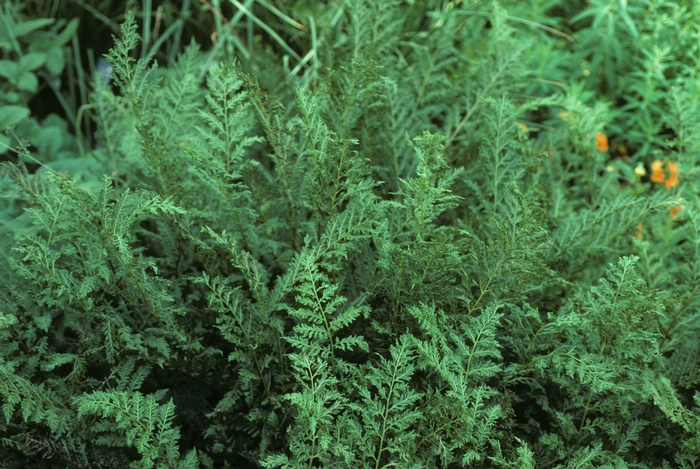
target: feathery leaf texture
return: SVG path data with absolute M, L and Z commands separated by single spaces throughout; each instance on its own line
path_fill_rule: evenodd
M 114 68 L 114 86 L 97 79 L 81 114 L 96 126 L 94 139 L 65 135 L 77 155 L 48 156 L 44 127 L 10 99 L 25 94 L 11 78 L 0 84 L 0 121 L 26 118 L 0 135 L 0 467 L 211 469 L 238 466 L 277 468 L 432 468 L 697 467 L 700 459 L 700 308 L 700 203 L 696 167 L 700 122 L 697 66 L 680 67 L 666 57 L 693 59 L 700 13 L 677 2 L 553 2 L 526 10 L 520 2 L 465 2 L 355 0 L 343 2 L 259 2 L 209 7 L 218 29 L 207 52 L 195 44 L 176 46 L 185 27 L 204 25 L 189 11 L 165 29 L 152 28 L 150 10 L 128 14 L 107 58 Z M 42 57 L 3 38 L 42 44 L 45 21 L 26 20 L 9 7 L 0 11 L 1 76 Z M 621 52 L 625 37 L 636 38 L 629 59 Z M 566 17 L 570 32 L 557 31 L 553 19 Z M 165 22 L 174 12 L 164 7 L 156 17 Z

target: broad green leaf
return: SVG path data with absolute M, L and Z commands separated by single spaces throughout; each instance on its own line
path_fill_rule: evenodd
M 29 110 L 27 107 L 14 105 L 8 105 L 0 107 L 0 130 L 4 130 L 6 127 L 10 127 L 15 125 L 27 118 L 29 114 Z
M 46 127 L 41 129 L 35 143 L 41 153 L 47 156 L 51 156 L 55 157 L 63 144 L 63 132 L 57 127 Z
M 10 145 L 10 140 L 6 135 L 2 134 L 0 134 L 0 155 L 1 155 L 5 153 L 11 148 Z
M 31 71 L 35 70 L 39 68 L 45 63 L 46 59 L 46 54 L 42 52 L 32 52 L 20 58 L 19 63 L 19 67 L 24 71 Z
M 21 90 L 32 92 L 36 92 L 38 88 L 38 80 L 35 74 L 31 72 L 26 72 L 17 78 L 17 87 Z
M 53 24 L 55 20 L 51 18 L 42 18 L 38 19 L 32 20 L 13 25 L 13 29 L 12 31 L 16 37 L 20 37 L 30 33 L 35 30 L 40 29 L 46 26 Z
M 65 65 L 65 61 L 63 49 L 59 47 L 55 47 L 48 51 L 46 55 L 46 66 L 49 71 L 54 75 L 60 74 L 63 69 Z
M 77 30 L 79 24 L 79 20 L 77 18 L 73 18 L 66 26 L 62 32 L 56 37 L 54 44 L 58 46 L 62 46 L 69 42 Z
M 4 77 L 12 81 L 15 79 L 20 70 L 17 63 L 13 61 L 7 60 L 0 60 L 0 76 Z

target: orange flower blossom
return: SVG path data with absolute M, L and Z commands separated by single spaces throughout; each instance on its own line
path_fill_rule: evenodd
M 665 177 L 662 170 L 663 163 L 659 160 L 655 160 L 651 165 L 652 173 L 650 180 L 653 182 L 659 183 L 664 182 Z
M 608 150 L 608 141 L 607 136 L 603 133 L 597 133 L 596 136 L 596 147 L 599 151 L 603 152 L 607 152 Z
M 669 176 L 665 183 L 666 187 L 669 188 L 677 186 L 679 183 L 678 176 L 680 172 L 677 163 L 668 163 L 667 166 L 669 172 Z
M 675 220 L 676 219 L 678 214 L 681 210 L 685 208 L 683 204 L 673 206 L 670 210 L 670 214 L 673 220 L 674 219 Z
M 652 173 L 650 180 L 656 183 L 664 183 L 667 189 L 679 185 L 679 177 L 680 171 L 677 163 L 666 162 L 665 166 L 667 171 L 668 178 L 663 170 L 664 162 L 656 159 L 651 165 Z

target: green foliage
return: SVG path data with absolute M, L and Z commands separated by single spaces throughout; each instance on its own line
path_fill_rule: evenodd
M 391 361 L 381 358 L 378 364 L 372 367 L 364 380 L 371 388 L 364 383 L 358 385 L 359 399 L 348 406 L 360 418 L 341 423 L 348 425 L 349 435 L 355 442 L 354 454 L 364 455 L 370 467 L 389 467 L 400 465 L 411 467 L 419 466 L 415 456 L 415 441 L 418 435 L 414 428 L 421 419 L 421 414 L 414 406 L 423 397 L 409 386 L 409 382 L 414 372 L 413 359 L 408 338 L 402 337 L 391 349 Z
M 332 366 L 336 366 L 336 351 L 348 351 L 358 348 L 368 351 L 368 347 L 363 338 L 358 336 L 338 337 L 338 333 L 352 323 L 362 314 L 367 318 L 370 309 L 366 307 L 350 307 L 343 311 L 339 311 L 345 301 L 342 296 L 336 295 L 338 285 L 328 283 L 328 278 L 319 272 L 317 267 L 307 259 L 303 263 L 304 271 L 300 277 L 299 294 L 295 300 L 303 307 L 289 311 L 290 316 L 296 319 L 298 323 L 294 327 L 295 334 L 287 339 L 292 346 L 301 350 L 302 354 L 314 357 L 319 357 Z
M 195 12 L 189 2 L 127 12 L 107 58 L 114 69 L 112 85 L 93 73 L 90 84 L 80 64 L 78 23 L 22 16 L 44 7 L 3 5 L 0 12 L 1 53 L 0 116 L 6 157 L 0 168 L 0 467 L 67 468 L 390 467 L 433 468 L 697 467 L 700 459 L 700 314 L 700 206 L 697 163 L 698 95 L 696 9 L 690 2 L 431 1 L 256 2 L 207 3 Z M 66 98 L 57 81 L 62 73 L 77 73 L 81 96 L 61 104 L 69 118 L 39 118 L 31 103 L 45 86 Z M 108 26 L 114 21 L 88 2 L 77 2 Z
M 430 447 L 432 454 L 439 455 L 442 467 L 457 462 L 464 466 L 480 460 L 490 452 L 488 446 L 499 447 L 494 436 L 499 434 L 495 428 L 497 421 L 505 417 L 504 411 L 499 404 L 488 403 L 499 393 L 485 382 L 498 373 L 500 366 L 489 359 L 501 359 L 495 333 L 501 314 L 497 313 L 498 308 L 495 304 L 478 317 L 470 318 L 459 327 L 442 312 L 425 306 L 409 311 L 418 321 L 428 340 L 416 340 L 416 345 L 421 357 L 421 367 L 430 368 L 436 382 L 430 393 L 429 405 L 423 408 L 426 423 L 421 432 L 422 442 Z M 437 461 L 433 461 L 431 465 L 436 465 Z
M 37 150 L 31 160 L 40 164 L 58 163 L 56 168 L 61 169 L 71 160 L 76 161 L 76 139 L 69 134 L 67 123 L 54 114 L 42 122 L 30 116 L 30 100 L 36 99 L 42 87 L 50 87 L 63 106 L 68 107 L 60 91 L 61 82 L 60 77 L 66 65 L 67 45 L 75 35 L 78 24 L 78 19 L 56 21 L 51 18 L 40 18 L 24 21 L 21 15 L 21 7 L 6 1 L 0 11 L 0 89 L 0 156 L 17 153 L 19 148 L 30 142 Z M 71 124 L 75 127 L 75 115 L 71 114 Z
M 327 371 L 328 364 L 322 358 L 313 358 L 304 354 L 290 354 L 289 357 L 293 364 L 296 376 L 300 379 L 301 391 L 288 394 L 284 397 L 299 410 L 295 418 L 295 425 L 288 428 L 290 438 L 289 447 L 292 454 L 291 460 L 287 455 L 268 456 L 261 464 L 265 468 L 283 467 L 281 468 L 311 467 L 315 464 L 321 464 L 325 467 L 343 467 L 353 459 L 353 453 L 342 443 L 341 428 L 333 428 L 335 416 L 344 406 L 345 400 L 337 388 L 338 380 Z
M 104 446 L 135 447 L 142 459 L 134 462 L 129 467 L 149 469 L 156 467 L 185 469 L 197 467 L 197 460 L 194 451 L 179 462 L 179 450 L 177 446 L 180 435 L 178 428 L 171 428 L 175 413 L 172 398 L 167 404 L 158 404 L 156 395 L 145 395 L 138 392 L 131 393 L 122 391 L 103 392 L 96 391 L 91 394 L 78 397 L 74 402 L 78 410 L 78 418 L 85 418 L 95 415 L 103 420 L 91 424 L 91 432 L 97 435 L 97 443 Z

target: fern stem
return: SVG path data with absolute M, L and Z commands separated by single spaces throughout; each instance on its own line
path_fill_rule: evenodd
M 391 388 L 389 392 L 385 401 L 385 407 L 383 415 L 382 428 L 380 438 L 380 442 L 376 458 L 375 459 L 375 469 L 380 469 L 381 456 L 384 451 L 384 446 L 386 438 L 387 428 L 386 428 L 388 416 L 390 408 L 392 396 L 394 392 L 394 384 L 396 380 L 396 369 L 394 366 L 391 384 Z
M 322 312 L 322 317 L 329 343 L 330 351 L 330 357 L 331 365 L 333 368 L 335 363 L 334 360 L 334 337 L 329 323 L 328 318 L 322 303 L 321 299 L 318 295 L 318 289 L 316 288 L 315 281 L 311 282 L 314 286 L 314 295 L 318 310 Z M 313 279 L 313 274 L 307 265 L 307 270 Z
M 526 357 L 529 362 L 531 359 L 531 355 L 532 349 L 536 341 L 538 336 L 545 328 L 549 326 L 554 325 L 554 323 L 549 323 L 542 325 L 534 335 L 530 341 L 528 348 L 526 352 Z
M 410 115 L 410 119 L 413 119 L 418 109 L 420 103 L 423 98 L 426 89 L 434 67 L 435 62 L 437 57 L 433 54 L 430 59 L 426 72 L 422 75 L 423 77 L 420 90 L 416 99 Z
M 495 268 L 489 272 L 488 276 L 489 276 L 486 286 L 484 288 L 480 288 L 480 294 L 478 298 L 474 304 L 470 307 L 467 315 L 471 316 L 472 314 L 477 308 L 479 304 L 487 292 L 488 292 L 496 273 L 504 261 L 508 249 L 503 249 L 501 256 L 497 262 Z
M 590 409 L 590 403 L 592 398 L 593 392 L 592 387 L 589 391 L 585 408 L 580 425 L 578 432 L 576 443 L 578 447 L 582 434 L 583 429 L 585 425 L 588 410 Z

